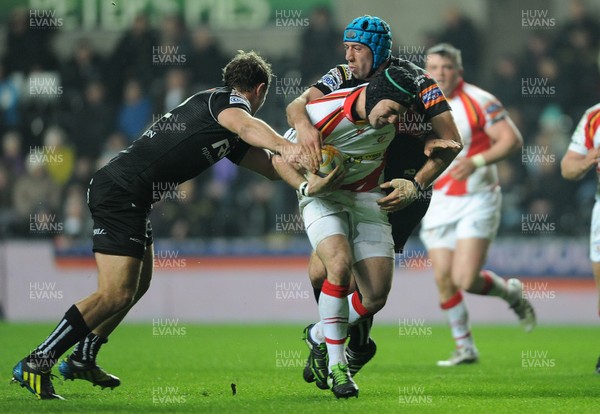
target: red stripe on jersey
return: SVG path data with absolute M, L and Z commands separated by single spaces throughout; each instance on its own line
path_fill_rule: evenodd
M 381 163 L 381 165 L 375 169 L 375 170 L 365 177 L 355 182 L 341 186 L 340 188 L 346 190 L 356 192 L 365 192 L 369 191 L 378 185 L 380 176 L 382 171 L 385 166 L 385 163 Z
M 470 120 L 470 125 L 472 133 L 471 142 L 467 155 L 469 157 L 484 151 L 491 147 L 491 141 L 489 137 L 485 132 L 485 116 L 482 109 L 478 103 L 465 93 L 461 94 L 462 101 L 465 106 L 469 105 L 475 115 L 477 122 L 475 123 Z
M 352 107 L 358 98 L 363 89 L 367 88 L 365 87 L 355 89 L 344 101 L 343 109 L 345 116 L 353 123 L 357 124 L 362 123 L 366 124 L 368 122 L 365 120 L 355 120 L 352 115 Z
M 461 91 L 458 95 L 465 109 L 472 130 L 478 126 L 482 129 L 485 125 L 485 117 L 481 109 L 477 103 L 465 92 Z
M 448 173 L 444 175 L 439 177 L 435 182 L 434 186 L 434 190 L 438 190 L 444 188 L 452 179 L 450 173 Z
M 346 342 L 346 338 L 340 339 L 334 339 L 328 338 L 326 337 L 325 339 L 326 343 L 337 345 L 340 345 L 345 343 Z
M 593 142 L 594 136 L 596 132 L 600 126 L 600 109 L 592 112 L 588 115 L 588 120 L 586 125 L 585 134 L 585 145 L 588 150 L 594 148 L 594 144 Z
M 323 140 L 330 135 L 333 131 L 340 123 L 344 118 L 344 114 L 342 110 L 342 108 L 338 108 L 338 111 L 332 119 L 328 122 L 320 129 L 322 137 Z
M 470 157 L 476 154 L 483 152 L 491 147 L 491 142 L 489 137 L 485 132 L 485 116 L 479 104 L 465 92 L 461 90 L 458 95 L 465 109 L 471 130 L 471 142 L 466 156 Z M 463 195 L 467 193 L 467 180 L 458 181 L 453 179 L 450 174 L 446 174 L 442 179 L 438 179 L 434 185 L 434 189 L 440 189 L 449 184 L 446 195 Z
M 316 129 L 320 130 L 332 119 L 341 111 L 341 108 L 337 108 L 332 111 L 332 112 L 325 116 L 319 121 L 314 125 Z
M 352 93 L 352 91 L 346 91 L 342 92 L 334 92 L 323 96 L 307 103 L 307 105 L 310 105 L 316 103 L 333 100 L 335 99 L 344 98 Z

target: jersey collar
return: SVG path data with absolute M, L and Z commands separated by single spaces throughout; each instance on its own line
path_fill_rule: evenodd
M 461 79 L 454 90 L 453 91 L 448 98 L 453 98 L 463 91 L 464 85 L 464 79 Z

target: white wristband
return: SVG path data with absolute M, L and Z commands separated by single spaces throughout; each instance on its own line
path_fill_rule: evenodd
M 308 181 L 305 181 L 301 183 L 298 188 L 299 193 L 304 197 L 308 197 Z
M 479 168 L 486 165 L 486 161 L 482 154 L 480 153 L 470 157 L 471 162 L 472 161 L 476 168 Z

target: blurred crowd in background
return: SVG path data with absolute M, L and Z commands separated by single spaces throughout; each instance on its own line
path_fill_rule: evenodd
M 84 194 L 92 174 L 138 137 L 156 119 L 195 92 L 221 84 L 221 69 L 232 56 L 224 52 L 208 26 L 186 27 L 179 15 L 164 16 L 161 23 L 154 28 L 143 14 L 137 17 L 109 55 L 99 53 L 89 39 L 80 38 L 67 59 L 59 59 L 53 51 L 52 40 L 58 30 L 31 30 L 26 10 L 14 9 L 4 29 L 6 42 L 0 66 L 0 235 L 7 237 L 60 237 L 63 242 L 91 237 L 91 224 Z M 592 173 L 576 185 L 560 178 L 560 160 L 568 145 L 572 131 L 586 108 L 600 101 L 600 76 L 598 68 L 600 21 L 581 6 L 571 8 L 569 20 L 553 30 L 527 31 L 526 47 L 508 55 L 494 56 L 492 73 L 484 73 L 486 33 L 456 8 L 448 8 L 441 31 L 422 34 L 424 48 L 444 40 L 463 50 L 465 79 L 490 91 L 502 101 L 524 136 L 524 150 L 498 166 L 504 195 L 500 235 L 522 235 L 523 215 L 542 214 L 547 222 L 556 224 L 555 236 L 587 235 L 597 179 Z M 188 238 L 266 236 L 278 232 L 276 222 L 297 212 L 295 192 L 282 182 L 272 182 L 241 170 L 224 160 L 198 178 L 180 185 L 170 198 L 157 203 L 151 216 L 155 236 L 182 240 Z M 282 58 L 264 54 L 281 80 L 301 79 L 304 89 L 338 63 L 344 63 L 342 28 L 335 25 L 328 8 L 315 8 L 300 38 L 301 44 L 289 48 L 302 52 Z M 266 103 L 258 115 L 282 134 L 287 128 L 284 106 L 302 91 L 283 94 L 274 81 Z M 38 223 L 41 217 L 61 224 L 60 231 L 31 231 L 32 215 Z M 547 84 L 532 94 L 523 90 L 523 80 L 539 79 Z M 403 56 L 402 44 L 394 43 L 393 54 L 420 62 L 417 55 Z M 401 38 L 400 29 L 394 29 L 395 39 Z M 165 59 L 173 50 L 178 55 Z

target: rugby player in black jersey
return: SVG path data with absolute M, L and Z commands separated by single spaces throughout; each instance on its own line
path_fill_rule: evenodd
M 388 211 L 396 252 L 401 252 L 408 238 L 428 209 L 432 188 L 421 188 L 420 195 L 415 201 L 406 197 L 414 188 L 404 192 L 392 185 L 391 180 L 399 178 L 410 181 L 409 187 L 416 187 L 425 182 L 431 182 L 432 166 L 440 164 L 440 160 L 455 156 L 454 150 L 444 151 L 449 141 L 437 138 L 444 132 L 443 128 L 435 130 L 429 121 L 431 117 L 449 108 L 437 83 L 425 71 L 408 61 L 391 56 L 392 39 L 389 25 L 378 17 L 366 15 L 355 19 L 345 28 L 344 37 L 347 64 L 339 64 L 287 106 L 288 123 L 297 131 L 299 142 L 317 159 L 320 155 L 321 140 L 319 132 L 311 123 L 305 108 L 307 103 L 342 88 L 354 87 L 366 82 L 390 66 L 401 66 L 413 75 L 419 98 L 400 121 L 396 137 L 388 149 L 383 188 L 393 191 L 378 201 L 379 207 Z M 350 338 L 346 351 L 350 373 L 354 376 L 375 354 L 377 345 L 369 335 L 373 319 L 371 315 L 349 329 Z M 316 381 L 318 388 L 327 389 L 327 356 L 324 344 L 319 344 L 310 337 L 311 324 L 305 330 L 304 335 L 310 354 L 303 375 L 307 382 Z M 317 255 L 313 252 L 309 265 L 309 274 L 317 299 L 326 276 L 325 269 Z M 385 298 L 385 286 L 369 286 L 374 291 L 368 296 Z
M 253 116 L 264 103 L 272 76 L 270 65 L 255 53 L 240 51 L 223 70 L 224 86 L 197 93 L 164 115 L 135 141 L 95 174 L 88 189 L 87 198 L 94 223 L 93 248 L 98 269 L 98 288 L 94 293 L 70 307 L 61 321 L 46 339 L 13 368 L 13 380 L 41 399 L 63 398 L 56 394 L 51 379 L 51 369 L 63 353 L 77 343 L 74 353 L 62 361 L 58 369 L 66 379 L 84 379 L 102 387 L 117 387 L 121 381 L 97 366 L 95 358 L 100 347 L 150 285 L 153 263 L 153 242 L 149 215 L 153 203 L 161 199 L 160 189 L 171 188 L 198 175 L 224 157 L 240 165 L 273 179 L 277 177 L 267 149 L 291 163 L 302 165 L 311 171 L 317 171 L 315 160 L 303 156 L 301 147 L 285 140 L 265 123 Z M 313 174 L 312 192 L 316 193 L 334 178 L 332 174 L 322 180 Z M 174 120 L 186 125 L 185 131 L 165 126 Z

